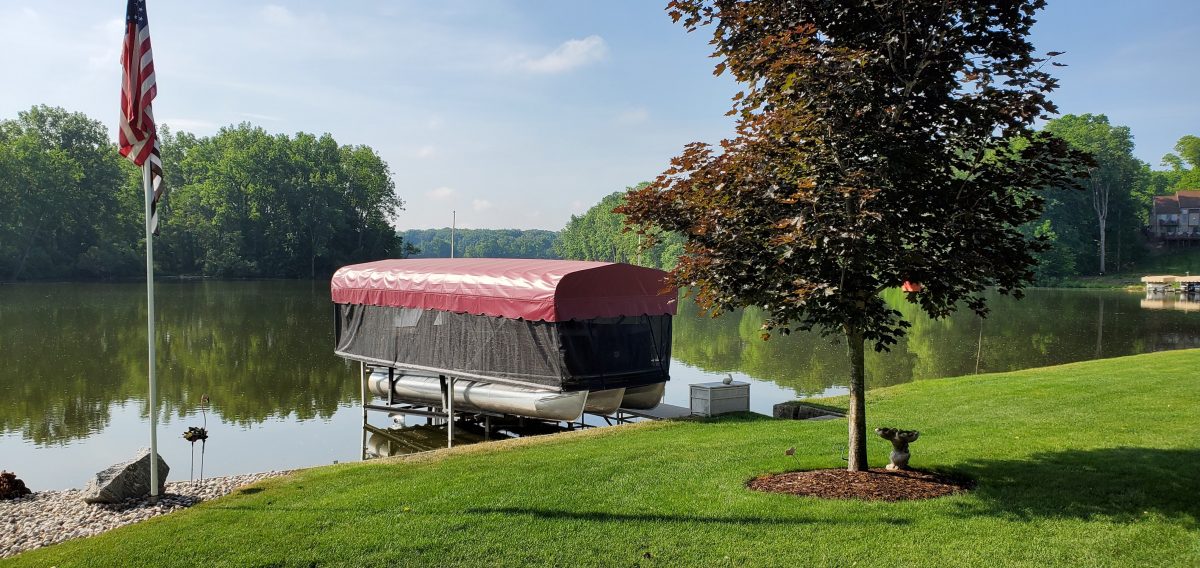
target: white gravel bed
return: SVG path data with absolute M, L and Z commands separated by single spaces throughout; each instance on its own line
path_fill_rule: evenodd
M 128 500 L 124 503 L 111 505 L 84 503 L 80 490 L 48 491 L 39 492 L 14 500 L 0 500 L 0 559 L 15 555 L 21 552 L 75 538 L 94 535 L 116 528 L 189 507 L 198 503 L 228 494 L 240 487 L 268 478 L 286 474 L 285 471 L 210 478 L 199 481 L 167 482 L 165 494 L 161 496 L 157 504 L 151 504 L 146 500 Z

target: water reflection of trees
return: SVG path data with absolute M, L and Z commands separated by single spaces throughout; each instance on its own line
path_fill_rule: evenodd
M 272 417 L 329 418 L 341 404 L 355 400 L 356 390 L 350 366 L 332 354 L 332 315 L 326 284 L 306 282 L 205 282 L 184 284 L 166 283 L 158 285 L 159 399 L 161 416 L 183 416 L 197 411 L 201 394 L 210 394 L 213 411 L 228 423 L 253 424 Z M 146 378 L 144 293 L 138 285 L 59 284 L 32 286 L 5 286 L 0 301 L 0 400 L 0 432 L 17 432 L 38 444 L 60 443 L 88 436 L 109 424 L 111 406 L 135 401 L 146 415 Z
M 159 290 L 160 411 L 164 417 L 196 413 L 202 393 L 211 395 L 213 411 L 226 422 L 249 425 L 274 417 L 326 418 L 358 397 L 352 366 L 332 354 L 332 311 L 325 282 L 235 282 L 160 283 Z M 146 382 L 144 292 L 139 284 L 0 285 L 0 433 L 16 433 L 40 445 L 85 438 L 109 425 L 113 404 L 137 404 L 145 416 Z M 996 299 L 992 316 L 984 321 L 980 370 L 1001 371 L 1166 349 L 1200 346 L 1200 313 L 1139 309 L 1140 296 L 1118 292 L 1034 290 L 1021 303 Z M 695 317 L 695 307 L 685 304 L 674 324 L 674 355 L 685 363 L 713 372 L 740 372 L 809 394 L 840 384 L 847 373 L 845 347 L 810 333 L 759 339 L 760 313 L 750 309 L 714 319 Z M 936 322 L 924 317 L 896 291 L 886 299 L 914 323 L 908 334 L 887 354 L 867 353 L 868 381 L 872 388 L 916 379 L 970 374 L 975 370 L 980 320 L 967 312 Z
M 1115 291 L 1032 290 L 1020 301 L 994 295 L 992 313 L 983 321 L 970 312 L 960 312 L 944 320 L 930 320 L 898 290 L 886 293 L 884 298 L 914 325 L 889 353 L 867 353 L 867 385 L 872 388 L 920 379 L 974 374 L 977 362 L 980 372 L 1006 371 L 1104 357 L 1111 357 L 1159 350 L 1200 346 L 1200 314 L 1141 311 L 1138 295 Z M 695 307 L 685 302 L 674 324 L 673 354 L 683 362 L 712 372 L 739 372 L 811 395 L 843 383 L 849 367 L 844 346 L 810 332 L 786 336 L 776 335 L 766 342 L 759 338 L 760 312 L 752 308 L 713 319 L 695 316 Z

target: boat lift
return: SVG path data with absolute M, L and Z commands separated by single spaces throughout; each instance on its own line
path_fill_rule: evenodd
M 512 418 L 567 425 L 568 429 L 590 426 L 583 417 L 588 414 L 621 421 L 635 417 L 622 411 L 642 412 L 659 405 L 669 375 L 671 318 L 675 314 L 677 294 L 662 271 L 623 264 L 598 262 L 510 259 L 409 259 L 380 261 L 343 267 L 332 278 L 338 356 L 359 362 L 365 440 L 369 410 L 445 421 L 448 448 L 454 445 L 456 417 L 473 416 L 482 422 L 485 437 L 490 436 L 496 422 Z

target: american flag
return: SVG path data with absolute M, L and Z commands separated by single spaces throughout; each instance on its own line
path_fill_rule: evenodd
M 151 209 L 150 227 L 154 234 L 158 235 L 158 218 L 157 207 L 162 195 L 162 170 L 160 148 L 153 116 L 151 104 L 156 95 L 155 77 L 145 0 L 129 0 L 127 7 L 126 29 L 121 60 L 123 71 L 119 136 L 120 153 L 138 166 L 142 166 L 149 160 L 151 171 L 151 186 L 153 193 Z

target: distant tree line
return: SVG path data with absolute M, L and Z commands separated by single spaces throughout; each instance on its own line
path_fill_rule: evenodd
M 136 175 L 134 168 L 125 166 L 103 125 L 81 114 L 40 106 L 21 113 L 17 119 L 0 121 L 0 281 L 36 278 L 100 277 L 116 272 L 135 271 L 140 258 L 137 251 L 142 207 L 141 195 L 134 190 L 131 181 Z
M 454 256 L 465 258 L 518 258 L 551 259 L 558 258 L 553 247 L 558 233 L 546 230 L 498 229 L 457 229 L 454 233 Z M 404 242 L 414 248 L 413 258 L 446 258 L 451 256 L 451 227 L 437 229 L 410 229 L 401 234 Z
M 396 194 L 388 166 L 370 146 L 340 145 L 330 136 L 269 134 L 261 128 L 243 123 L 204 138 L 160 128 L 167 199 L 162 206 L 155 258 L 160 274 L 232 277 L 311 277 L 328 274 L 341 265 L 371 259 L 401 256 L 411 252 L 390 224 L 404 203 Z M 102 122 L 58 108 L 37 106 L 0 126 L 0 280 L 133 277 L 143 273 L 143 212 L 140 170 L 119 156 Z
M 397 231 L 391 225 L 404 203 L 396 194 L 388 166 L 370 146 L 340 145 L 330 136 L 272 134 L 249 124 L 240 124 L 204 138 L 162 127 L 162 149 L 168 197 L 161 213 L 161 235 L 156 240 L 156 266 L 161 275 L 309 278 L 325 275 L 345 264 L 382 258 L 450 256 L 450 228 Z M 144 271 L 141 172 L 118 155 L 103 123 L 59 108 L 37 106 L 0 125 L 0 281 L 138 277 Z M 1153 196 L 1200 188 L 1200 136 L 1183 136 L 1157 170 L 1133 156 L 1133 137 L 1128 127 L 1111 124 L 1105 115 L 1066 115 L 1047 123 L 1044 129 L 1092 155 L 1096 162 L 1082 190 L 1048 192 L 1044 215 L 1021 230 L 1046 239 L 1053 246 L 1038 255 L 1038 281 L 1048 285 L 1074 276 L 1133 270 L 1155 252 L 1145 236 Z M 505 229 L 457 229 L 455 255 L 462 257 L 561 258 L 624 262 L 671 270 L 683 252 L 684 237 L 671 232 L 641 237 L 625 230 L 624 216 L 614 211 L 638 185 L 608 195 L 581 215 L 574 215 L 561 231 Z
M 663 232 L 644 237 L 625 229 L 625 216 L 613 210 L 624 204 L 626 196 L 629 192 L 645 187 L 645 182 L 621 192 L 615 192 L 606 196 L 582 215 L 572 217 L 555 242 L 554 248 L 557 254 L 563 258 L 629 263 L 668 270 L 673 269 L 683 251 L 684 238 L 677 233 Z
M 1176 152 L 1164 156 L 1162 164 L 1170 169 L 1157 170 L 1133 156 L 1134 138 L 1128 126 L 1112 125 L 1105 115 L 1068 115 L 1047 122 L 1044 129 L 1091 155 L 1094 161 L 1086 179 L 1079 180 L 1083 190 L 1046 192 L 1046 207 L 1040 219 L 1026 227 L 1026 231 L 1046 238 L 1052 247 L 1039 255 L 1038 278 L 1041 283 L 1052 284 L 1065 278 L 1133 270 L 1158 252 L 1148 241 L 1145 228 L 1149 225 L 1153 197 L 1190 189 L 1200 189 L 1200 137 L 1183 136 L 1175 146 Z
M 1024 234 L 1044 238 L 1051 247 L 1037 254 L 1037 283 L 1050 286 L 1072 277 L 1133 270 L 1149 261 L 1150 257 L 1168 252 L 1158 251 L 1148 242 L 1146 234 L 1153 197 L 1183 190 L 1200 190 L 1200 136 L 1183 136 L 1175 146 L 1175 152 L 1165 155 L 1161 164 L 1169 169 L 1155 169 L 1133 156 L 1134 140 L 1128 126 L 1112 125 L 1106 115 L 1067 115 L 1048 122 L 1043 129 L 1091 155 L 1095 163 L 1086 179 L 1078 180 L 1082 190 L 1045 191 L 1046 205 L 1040 218 L 1020 228 Z M 608 195 L 582 215 L 572 217 L 553 245 L 559 257 L 633 263 L 671 270 L 683 252 L 683 237 L 674 233 L 660 233 L 652 239 L 639 239 L 636 233 L 625 231 L 624 215 L 612 211 L 624 203 L 628 193 L 646 187 L 645 183 Z

